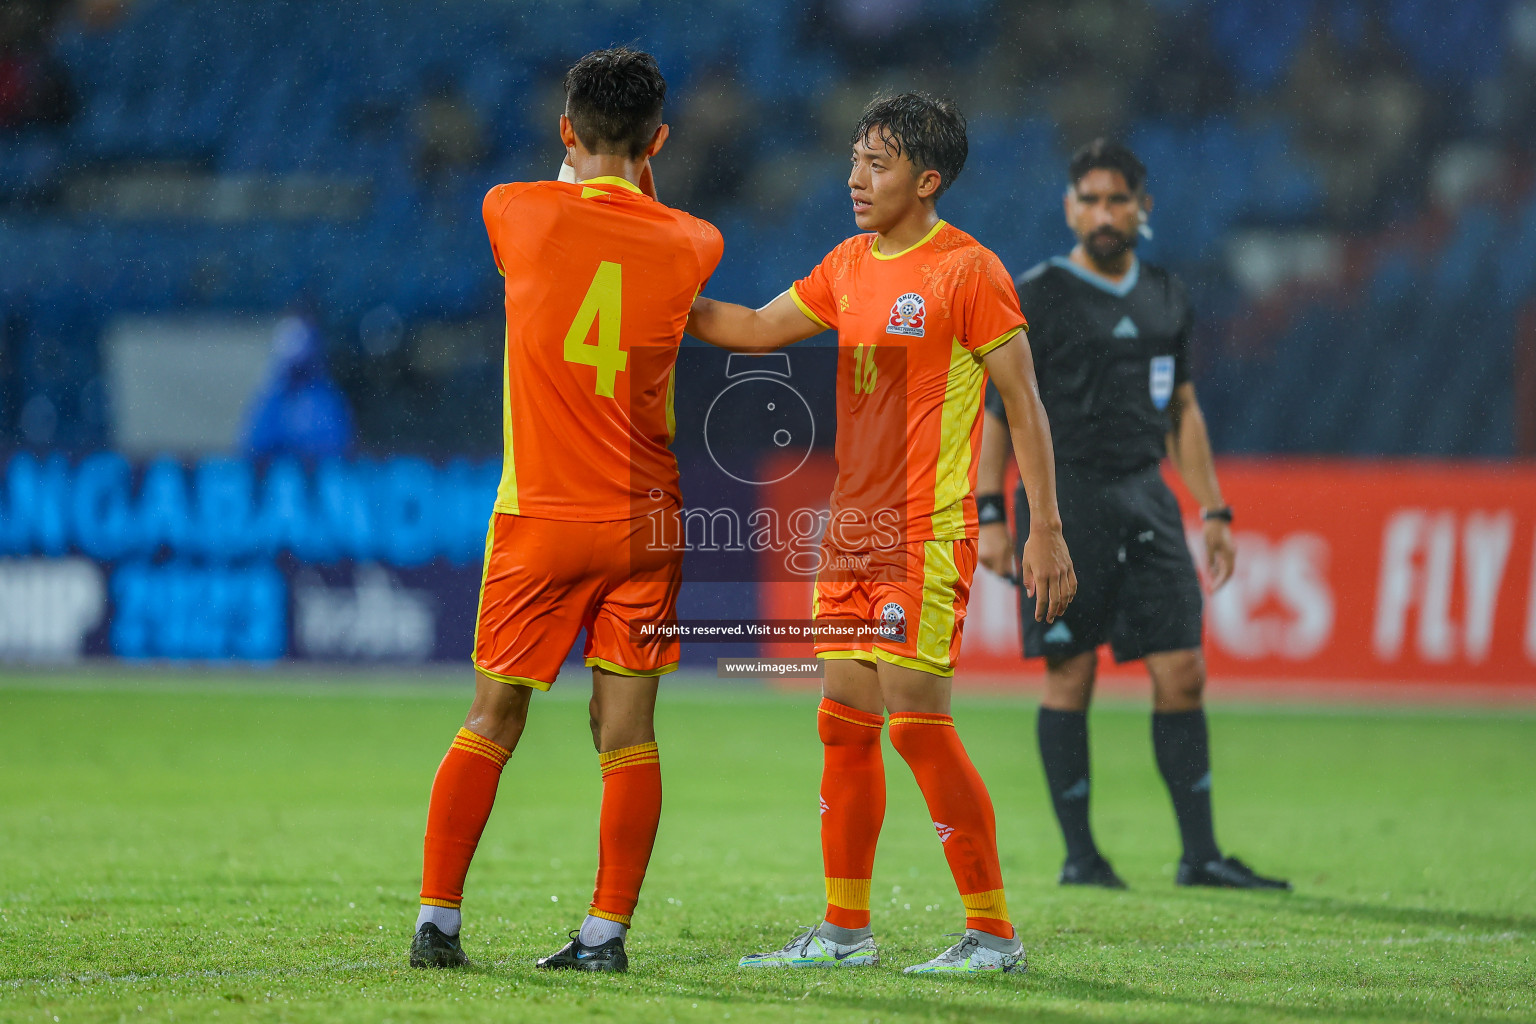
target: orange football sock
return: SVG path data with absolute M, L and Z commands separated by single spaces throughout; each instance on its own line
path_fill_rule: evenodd
M 950 715 L 902 712 L 890 714 L 891 742 L 910 767 L 923 794 L 967 913 L 966 927 L 1010 939 L 1016 934 L 1008 917 L 998 857 L 994 812 L 988 791 L 964 749 Z
M 827 901 L 826 922 L 847 929 L 861 929 L 870 926 L 870 883 L 877 843 L 885 812 L 886 792 L 880 741 L 884 718 L 823 698 L 818 709 L 818 731 L 824 746 L 824 765 L 820 791 L 821 831 Z
M 430 799 L 424 851 L 421 903 L 440 907 L 459 908 L 467 871 L 492 808 L 500 775 L 511 751 L 461 727 L 436 774 Z
M 595 890 L 588 914 L 628 926 L 637 903 L 658 828 L 662 799 L 662 787 L 657 743 L 650 742 L 599 754 L 603 791 L 599 829 L 600 848 Z

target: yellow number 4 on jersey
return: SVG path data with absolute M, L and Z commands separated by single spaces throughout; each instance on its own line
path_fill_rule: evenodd
M 627 367 L 627 354 L 620 347 L 620 332 L 622 297 L 622 267 L 618 263 L 602 261 L 596 272 L 564 340 L 564 358 L 568 362 L 594 367 L 596 371 L 596 395 L 613 398 L 617 374 Z M 597 340 L 595 344 L 586 342 L 595 321 L 597 326 Z

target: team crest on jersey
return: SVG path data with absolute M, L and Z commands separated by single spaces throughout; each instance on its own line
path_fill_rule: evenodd
M 1174 389 L 1175 369 L 1175 358 L 1171 356 L 1156 356 L 1150 360 L 1149 386 L 1150 396 L 1155 407 L 1159 410 L 1166 409 Z
M 893 304 L 886 329 L 886 333 L 916 337 L 923 337 L 926 310 L 923 297 L 917 293 L 907 293 L 900 296 Z
M 883 639 L 897 643 L 906 643 L 906 616 L 903 608 L 898 602 L 887 602 L 881 610 L 881 619 L 878 635 Z

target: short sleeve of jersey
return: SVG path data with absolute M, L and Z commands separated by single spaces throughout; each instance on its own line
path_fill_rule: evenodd
M 1027 325 L 1014 286 L 1000 260 L 989 250 L 981 249 L 979 272 L 972 275 L 965 285 L 962 300 L 963 320 L 958 326 L 960 344 L 980 359 Z
M 1191 381 L 1189 352 L 1193 321 L 1192 305 L 1186 287 L 1174 277 L 1171 281 L 1172 297 L 1177 309 L 1179 326 L 1175 341 L 1175 357 L 1174 382 L 1176 386 Z
M 806 277 L 794 282 L 790 289 L 791 295 L 796 304 L 806 316 L 827 329 L 837 329 L 838 311 L 833 292 L 834 268 L 847 256 L 843 251 L 849 242 L 845 242 L 832 250 Z
M 488 191 L 483 201 L 482 213 L 494 262 L 499 273 L 505 276 L 505 272 L 497 242 L 497 225 L 500 213 L 504 208 L 508 199 L 505 185 L 497 185 Z
M 717 268 L 723 257 L 724 242 L 721 232 L 711 223 L 702 219 L 690 216 L 687 219 L 687 227 L 700 263 L 700 290 L 706 284 Z
M 505 276 L 505 267 L 499 241 L 499 228 L 506 210 L 514 198 L 531 187 L 529 183 L 509 183 L 495 186 L 488 191 L 482 203 L 482 213 L 495 265 L 499 273 Z

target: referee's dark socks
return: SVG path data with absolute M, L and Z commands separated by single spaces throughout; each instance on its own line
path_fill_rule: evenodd
M 1065 840 L 1068 861 L 1097 858 L 1098 851 L 1092 835 L 1089 817 L 1090 769 L 1086 711 L 1066 711 L 1040 707 L 1037 722 L 1038 743 L 1053 806 Z
M 1186 863 L 1201 864 L 1221 857 L 1215 840 L 1211 804 L 1211 778 L 1207 723 L 1203 709 L 1152 714 L 1152 735 L 1156 762 L 1171 795 L 1183 846 L 1183 859 Z

